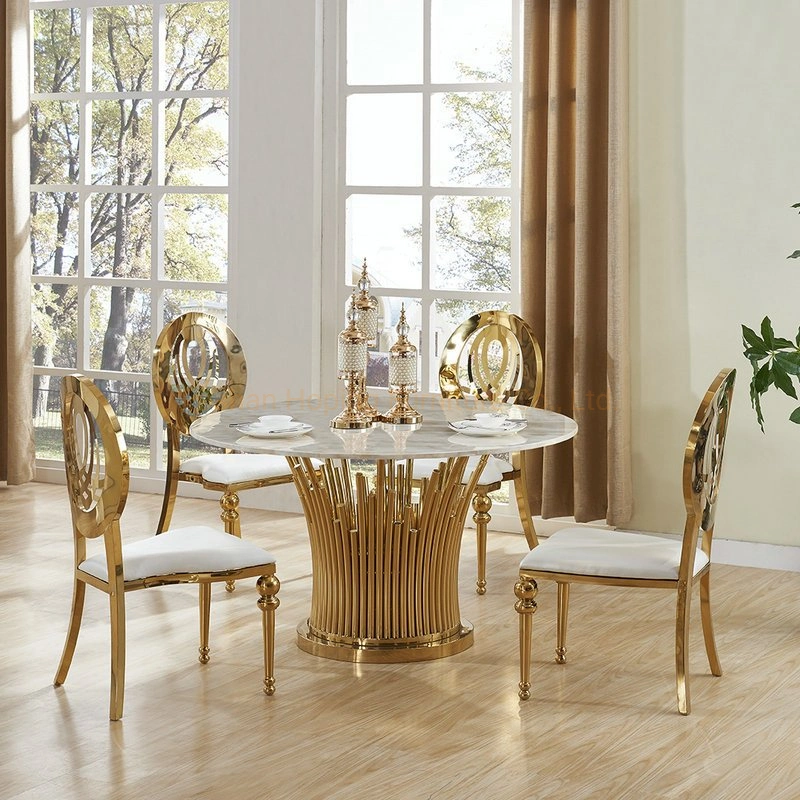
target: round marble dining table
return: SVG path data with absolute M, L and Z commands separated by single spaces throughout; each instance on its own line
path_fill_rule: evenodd
M 298 625 L 298 645 L 307 652 L 333 659 L 362 662 L 422 661 L 451 655 L 472 646 L 473 626 L 461 618 L 458 597 L 458 568 L 461 538 L 473 491 L 490 454 L 523 451 L 557 444 L 576 436 L 577 424 L 571 419 L 555 412 L 521 406 L 492 405 L 484 401 L 415 397 L 414 407 L 424 416 L 421 424 L 397 426 L 379 423 L 362 430 L 334 430 L 329 423 L 339 409 L 331 403 L 304 400 L 274 403 L 262 408 L 239 408 L 205 415 L 192 424 L 190 434 L 199 441 L 240 452 L 273 454 L 286 457 L 305 514 L 311 546 L 313 584 L 310 614 Z M 497 410 L 527 425 L 516 433 L 481 436 L 467 435 L 452 429 L 449 424 L 472 418 L 475 413 Z M 285 414 L 312 427 L 304 436 L 256 438 L 237 429 L 265 415 Z M 437 459 L 435 468 L 422 480 L 413 480 L 415 459 Z

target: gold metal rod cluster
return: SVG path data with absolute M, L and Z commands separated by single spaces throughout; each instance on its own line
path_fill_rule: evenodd
M 461 621 L 458 600 L 458 564 L 463 525 L 474 487 L 487 456 L 468 484 L 461 484 L 467 460 L 463 457 L 443 462 L 421 486 L 416 502 L 412 495 L 412 461 L 378 461 L 375 483 L 371 489 L 364 474 L 358 472 L 352 482 L 348 463 L 327 460 L 318 474 L 309 459 L 288 458 L 308 523 L 314 574 L 310 617 L 298 629 L 300 647 L 318 655 L 343 660 L 380 662 L 426 660 L 449 655 L 472 645 L 472 627 Z

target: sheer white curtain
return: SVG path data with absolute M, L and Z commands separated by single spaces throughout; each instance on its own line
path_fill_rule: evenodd
M 2 193 L 5 221 L 2 236 L 2 280 L 0 284 L 0 334 L 2 341 L 0 348 L 0 480 L 12 484 L 25 483 L 33 478 L 35 454 L 32 419 L 31 306 L 29 223 L 29 190 L 30 182 L 28 121 L 29 117 L 29 13 L 27 0 L 6 0 L 0 12 L 4 43 L 4 104 L 2 127 L 6 170 Z

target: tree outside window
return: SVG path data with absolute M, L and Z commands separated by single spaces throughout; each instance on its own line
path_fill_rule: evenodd
M 57 419 L 59 374 L 77 369 L 94 376 L 120 414 L 136 466 L 153 467 L 158 462 L 150 456 L 150 357 L 153 339 L 164 323 L 186 310 L 209 307 L 224 315 L 227 277 L 228 89 L 228 46 L 229 10 L 227 2 L 142 3 L 107 7 L 76 3 L 38 8 L 33 0 L 33 92 L 31 104 L 31 235 L 33 291 L 34 410 L 39 457 L 60 457 L 60 424 Z M 81 62 L 82 45 L 89 63 Z

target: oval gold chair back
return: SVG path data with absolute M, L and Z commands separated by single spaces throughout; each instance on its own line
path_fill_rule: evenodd
M 241 343 L 232 330 L 213 315 L 197 312 L 190 312 L 180 316 L 167 325 L 158 336 L 154 350 L 152 366 L 153 389 L 157 406 L 168 427 L 183 435 L 188 435 L 190 425 L 199 417 L 207 413 L 236 407 L 241 404 L 246 388 L 246 361 Z
M 107 532 L 120 517 L 126 503 L 130 480 L 128 452 L 119 421 L 109 402 L 95 384 L 79 374 L 64 376 L 61 383 L 62 405 L 61 412 L 67 485 L 76 537 L 95 538 Z
M 469 395 L 487 401 L 535 406 L 541 396 L 543 378 L 543 362 L 541 349 L 529 325 L 519 316 L 500 310 L 488 310 L 474 315 L 459 325 L 451 335 L 443 348 L 439 371 L 440 392 L 444 398 L 459 398 Z

